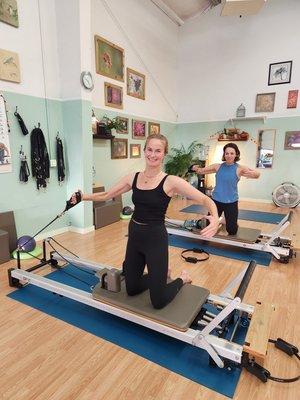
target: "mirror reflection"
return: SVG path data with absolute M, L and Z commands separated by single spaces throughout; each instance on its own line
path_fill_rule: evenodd
M 273 164 L 275 137 L 276 130 L 274 129 L 268 129 L 264 130 L 260 130 L 258 133 L 258 147 L 257 152 L 256 167 L 259 168 L 271 168 Z

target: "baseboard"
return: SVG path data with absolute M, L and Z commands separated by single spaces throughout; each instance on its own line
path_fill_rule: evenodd
M 263 203 L 272 204 L 272 203 L 274 204 L 272 200 L 261 199 L 247 198 L 239 198 L 239 201 L 245 201 L 259 203 Z
M 91 232 L 95 230 L 94 224 L 93 226 L 92 226 L 85 228 L 77 228 L 79 227 L 70 226 L 68 230 L 71 232 L 79 233 L 82 234 L 86 234 Z
M 92 226 L 85 228 L 79 228 L 71 226 L 65 226 L 67 227 L 60 228 L 55 230 L 49 231 L 42 233 L 35 238 L 37 240 L 35 241 L 40 241 L 49 237 L 55 236 L 69 231 L 77 233 L 84 234 L 91 232 L 95 230 L 95 228 L 96 227 Z
M 49 231 L 42 233 L 35 238 L 37 242 L 38 241 L 39 241 L 49 237 L 55 236 L 69 231 L 69 227 L 67 225 L 66 227 L 60 228 L 55 230 Z

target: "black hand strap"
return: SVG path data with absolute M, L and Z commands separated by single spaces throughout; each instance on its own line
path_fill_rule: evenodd
M 24 121 L 21 116 L 16 110 L 14 113 L 14 114 L 16 117 L 18 121 L 23 134 L 23 135 L 27 135 L 29 132 L 26 126 Z
M 200 248 L 194 248 L 190 249 L 187 249 L 182 251 L 181 256 L 185 261 L 191 263 L 195 263 L 205 261 L 208 259 L 209 259 L 209 253 Z M 186 254 L 187 252 L 191 252 L 204 255 L 204 257 L 203 258 L 199 258 L 188 256 L 184 256 L 185 252 Z
M 294 377 L 288 378 L 275 377 L 271 375 L 270 371 L 269 371 L 254 361 L 249 359 L 249 355 L 247 353 L 243 353 L 242 359 L 241 366 L 261 380 L 262 382 L 266 383 L 268 379 L 276 382 L 283 383 L 289 383 L 298 381 L 300 379 L 300 375 Z M 291 357 L 294 355 L 300 361 L 299 351 L 297 347 L 287 342 L 280 338 L 277 338 L 277 340 L 269 339 L 269 342 L 274 343 L 276 348 L 281 350 Z
M 198 166 L 198 164 L 193 164 L 188 168 L 188 172 L 191 173 L 197 173 L 194 171 L 193 170 L 192 168 L 195 166 Z
M 78 192 L 75 192 L 76 199 L 76 203 L 75 204 L 71 203 L 71 198 L 67 201 L 66 202 L 66 206 L 64 211 L 68 211 L 68 210 L 76 205 L 82 201 L 82 193 L 80 191 L 76 191 Z

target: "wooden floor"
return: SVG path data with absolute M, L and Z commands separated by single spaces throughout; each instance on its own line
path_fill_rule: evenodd
M 134 400 L 168 400 L 187 399 L 216 400 L 227 398 L 117 346 L 6 297 L 11 290 L 7 282 L 7 268 L 15 266 L 15 261 L 0 265 L 0 399 L 15 400 L 19 399 L 64 400 L 101 400 L 127 399 Z M 271 331 L 272 338 L 280 337 L 300 347 L 299 309 L 300 305 L 300 267 L 299 259 L 292 259 L 289 264 L 280 264 L 274 259 L 269 268 L 257 267 L 243 301 L 254 305 L 256 301 L 272 303 L 275 307 Z M 55 237 L 58 241 L 83 258 L 115 266 L 121 267 L 125 250 L 128 221 L 121 221 L 86 235 L 67 233 Z M 180 257 L 180 249 L 171 247 L 170 252 L 170 265 L 175 277 L 183 267 L 190 271 L 194 284 L 206 287 L 213 293 L 220 293 L 227 283 L 240 271 L 245 267 L 246 263 L 212 255 L 209 260 L 202 264 L 186 264 Z M 299 398 L 300 383 L 282 384 L 274 382 L 263 383 L 243 370 L 234 398 L 236 400 L 258 400 L 263 399 L 294 400 Z M 266 366 L 274 376 L 287 377 L 298 375 L 300 362 L 275 349 L 270 344 Z M 291 236 L 295 247 L 300 248 L 300 209 L 294 211 L 294 217 L 291 227 L 284 235 Z M 168 213 L 169 217 L 178 219 L 193 218 L 192 214 L 179 214 L 178 210 L 190 204 L 187 200 L 175 199 L 171 203 Z M 277 208 L 270 204 L 241 203 L 240 208 L 287 213 L 286 210 Z M 246 221 L 240 221 L 240 225 L 262 229 L 266 233 L 273 229 L 274 225 L 262 224 Z M 22 264 L 25 269 L 32 265 L 32 260 Z M 45 267 L 43 273 L 49 272 L 49 268 Z

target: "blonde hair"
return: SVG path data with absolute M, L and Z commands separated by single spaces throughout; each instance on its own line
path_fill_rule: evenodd
M 164 150 L 165 154 L 168 154 L 168 140 L 164 135 L 160 134 L 150 134 L 147 138 L 144 146 L 144 150 L 145 150 L 148 144 L 151 139 L 157 139 L 164 143 Z

